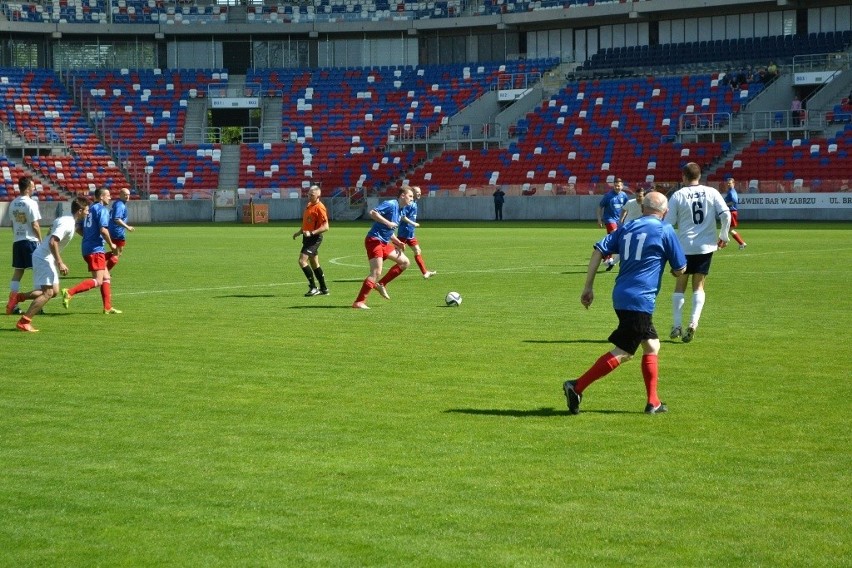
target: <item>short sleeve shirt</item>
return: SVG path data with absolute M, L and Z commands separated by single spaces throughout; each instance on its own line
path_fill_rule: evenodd
M 736 189 L 730 188 L 725 195 L 724 200 L 730 211 L 737 211 L 738 207 L 738 195 Z
M 101 233 L 101 228 L 107 228 L 109 224 L 109 211 L 106 206 L 98 202 L 90 206 L 88 216 L 83 220 L 82 241 L 81 249 L 84 257 L 91 254 L 105 252 L 105 242 Z
M 398 224 L 400 219 L 400 213 L 399 202 L 395 199 L 382 202 L 374 209 L 387 220 Z M 371 228 L 367 234 L 367 237 L 377 238 L 385 243 L 390 242 L 395 230 L 388 227 L 383 223 L 374 222 Z
M 612 190 L 604 195 L 598 204 L 602 209 L 602 219 L 604 223 L 618 223 L 619 221 L 622 209 L 629 199 L 623 191 L 617 193 Z
M 705 254 L 718 250 L 717 218 L 724 212 L 729 211 L 720 193 L 715 188 L 701 185 L 683 186 L 669 197 L 669 209 L 665 219 L 667 223 L 674 225 L 682 247 L 687 255 Z
M 632 199 L 625 204 L 623 211 L 627 211 L 625 218 L 624 223 L 637 219 L 642 216 L 642 206 L 636 199 Z
M 27 240 L 38 242 L 39 238 L 33 230 L 32 223 L 41 219 L 38 203 L 30 197 L 25 195 L 20 195 L 9 204 L 9 212 L 13 230 L 14 242 Z
M 75 222 L 74 217 L 68 215 L 57 218 L 52 225 L 50 232 L 42 241 L 33 253 L 33 258 L 53 262 L 53 257 L 50 247 L 50 242 L 53 237 L 57 238 L 59 242 L 59 250 L 62 251 L 75 234 Z
M 302 227 L 302 231 L 315 231 L 324 224 L 328 222 L 327 210 L 324 204 L 320 200 L 315 204 L 311 204 L 310 201 L 303 212 Z
M 413 224 L 407 223 L 401 220 L 398 229 L 397 234 L 400 239 L 410 239 L 414 237 L 415 232 L 415 228 Z M 417 221 L 418 208 L 416 202 L 412 202 L 403 209 L 400 215 L 400 218 L 405 217 L 414 222 Z
M 117 200 L 113 203 L 109 223 L 109 233 L 113 239 L 124 240 L 126 236 L 125 227 L 115 222 L 116 220 L 120 220 L 125 223 L 127 222 L 129 215 L 125 202 L 121 200 Z
M 686 266 L 686 258 L 673 227 L 652 216 L 644 216 L 620 227 L 597 243 L 595 247 L 604 255 L 619 254 L 621 259 L 619 271 L 612 293 L 613 305 L 616 310 L 628 310 L 649 313 L 653 313 L 657 296 L 659 292 L 664 268 L 667 262 L 674 270 Z

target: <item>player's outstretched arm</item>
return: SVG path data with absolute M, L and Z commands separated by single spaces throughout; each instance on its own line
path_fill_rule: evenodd
M 596 275 L 603 258 L 602 253 L 596 248 L 594 248 L 588 267 L 585 284 L 580 299 L 582 305 L 588 309 L 594 300 L 594 293 L 593 288 Z

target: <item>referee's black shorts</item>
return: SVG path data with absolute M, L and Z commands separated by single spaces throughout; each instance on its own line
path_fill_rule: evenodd
M 301 253 L 307 256 L 316 256 L 318 253 L 318 249 L 323 240 L 323 236 L 321 235 L 312 235 L 309 237 L 303 236 L 303 239 Z

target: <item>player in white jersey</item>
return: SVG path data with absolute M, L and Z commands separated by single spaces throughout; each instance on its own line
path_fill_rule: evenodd
M 59 217 L 55 220 L 47 237 L 41 242 L 32 255 L 34 289 L 30 293 L 16 293 L 16 303 L 27 300 L 33 300 L 27 311 L 19 320 L 16 325 L 17 329 L 27 332 L 34 332 L 39 331 L 32 326 L 32 319 L 50 299 L 59 293 L 59 275 L 67 275 L 68 269 L 61 256 L 62 251 L 75 234 L 77 222 L 85 218 L 88 213 L 88 201 L 82 197 L 77 197 L 71 203 L 71 215 L 66 215 Z
M 683 342 L 689 342 L 693 339 L 705 301 L 704 283 L 710 268 L 713 252 L 728 245 L 731 218 L 729 210 L 721 194 L 714 188 L 700 184 L 701 172 L 699 165 L 691 162 L 685 165 L 682 170 L 683 186 L 669 197 L 669 209 L 665 220 L 676 227 L 678 237 L 687 259 L 687 267 L 685 273 L 677 278 L 673 300 L 673 324 L 670 336 L 673 340 L 680 336 Z M 682 310 L 685 302 L 684 294 L 691 275 L 693 292 L 691 317 L 686 330 L 682 329 Z M 722 226 L 717 232 L 717 218 Z
M 6 316 L 16 311 L 16 304 L 12 298 L 20 291 L 20 282 L 26 269 L 32 268 L 32 254 L 41 240 L 41 231 L 39 222 L 41 218 L 38 204 L 31 196 L 35 188 L 32 178 L 28 176 L 24 176 L 19 179 L 18 184 L 20 195 L 9 204 L 9 212 L 13 233 L 12 263 L 13 273 L 10 283 L 10 291 L 9 300 L 6 307 Z
M 623 225 L 630 221 L 637 219 L 643 216 L 642 210 L 642 206 L 646 191 L 645 189 L 640 187 L 635 192 L 635 198 L 627 202 L 622 209 L 619 225 Z

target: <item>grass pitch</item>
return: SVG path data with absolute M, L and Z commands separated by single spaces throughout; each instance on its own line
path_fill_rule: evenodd
M 598 274 L 595 304 L 587 312 L 578 302 L 592 243 L 603 233 L 591 223 L 426 223 L 418 232 L 428 266 L 439 274 L 425 281 L 414 266 L 389 286 L 392 302 L 371 293 L 368 312 L 349 308 L 368 269 L 362 242 L 368 223 L 334 224 L 320 251 L 332 295 L 306 298 L 293 223 L 264 226 L 141 226 L 130 236 L 124 258 L 113 274 L 114 304 L 124 315 L 103 316 L 98 290 L 74 297 L 68 312 L 54 299 L 34 322 L 40 334 L 17 333 L 12 316 L 6 319 L 0 392 L 0 566 L 557 566 L 576 565 L 757 566 L 849 566 L 852 553 L 849 334 L 852 228 L 847 224 L 748 224 L 743 227 L 748 249 L 730 248 L 715 255 L 704 313 L 694 342 L 662 341 L 660 393 L 671 412 L 658 416 L 643 415 L 644 391 L 638 360 L 628 362 L 586 391 L 580 416 L 568 416 L 560 383 L 581 373 L 610 346 L 605 339 L 617 323 L 609 299 L 615 272 Z M 666 275 L 654 318 L 667 338 L 674 278 Z M 75 239 L 65 253 L 73 269 L 63 288 L 87 276 Z M 442 299 L 452 289 L 464 295 L 463 306 L 448 309 Z M 9 267 L 9 231 L 0 244 L 0 264 Z

